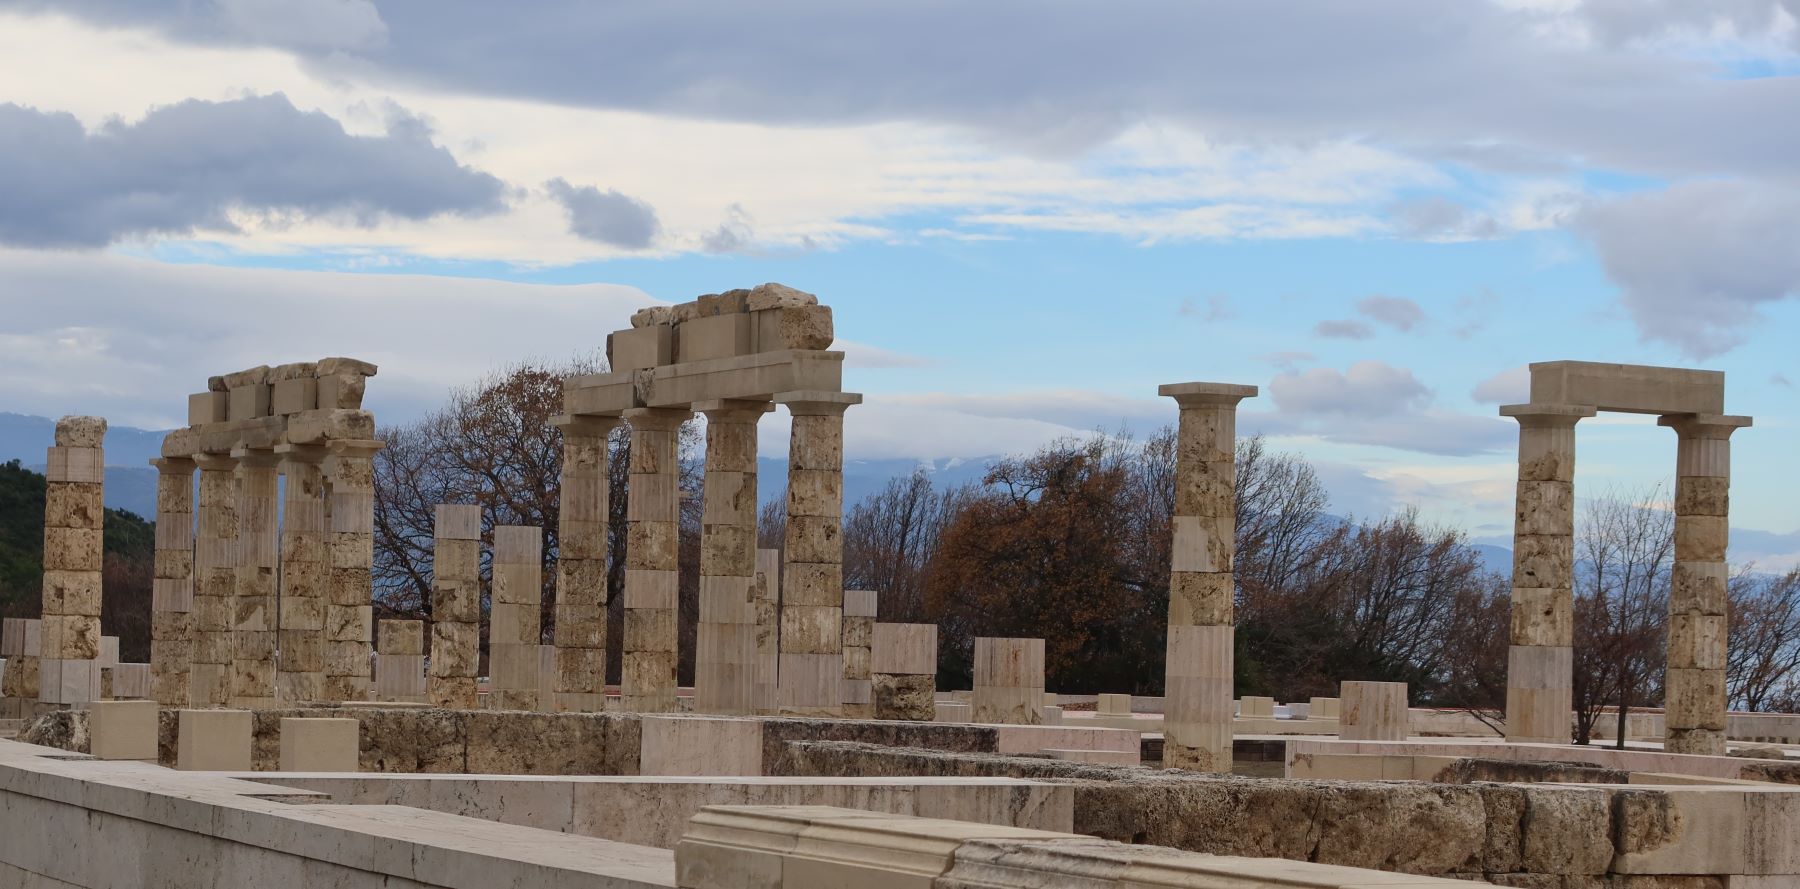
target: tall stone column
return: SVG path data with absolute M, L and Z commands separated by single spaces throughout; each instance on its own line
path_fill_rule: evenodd
M 748 715 L 755 711 L 757 612 L 754 587 L 757 555 L 757 422 L 773 407 L 765 402 L 724 400 L 698 403 L 694 407 L 707 418 L 700 570 L 699 611 L 695 658 L 695 710 L 706 713 Z
M 150 460 L 158 470 L 158 484 L 151 620 L 151 697 L 164 707 L 190 708 L 189 687 L 194 638 L 193 592 L 194 546 L 194 460 L 186 457 L 169 457 Z
M 1751 417 L 1675 415 L 1661 417 L 1658 424 L 1675 429 L 1678 436 L 1674 541 L 1675 557 L 1670 598 L 1665 687 L 1665 750 L 1677 753 L 1723 755 L 1726 751 L 1727 694 L 1725 673 L 1728 643 L 1727 564 L 1730 464 L 1729 436 L 1738 429 L 1751 425 Z
M 281 525 L 281 589 L 278 628 L 279 668 L 276 681 L 277 698 L 285 702 L 307 702 L 324 700 L 324 681 L 327 653 L 326 618 L 330 567 L 325 512 L 323 463 L 326 449 L 315 446 L 282 445 L 275 448 L 283 461 L 283 511 Z
M 608 437 L 620 421 L 617 417 L 560 417 L 564 453 L 560 480 L 555 637 L 555 710 L 594 712 L 604 709 L 608 588 L 607 562 L 610 480 L 608 469 Z
M 234 472 L 236 461 L 227 455 L 196 454 L 194 460 L 200 471 L 194 559 L 193 620 L 193 654 L 190 675 L 190 701 L 195 708 L 224 707 L 229 701 L 235 610 L 238 522 Z
M 780 608 L 778 703 L 781 714 L 801 716 L 841 716 L 843 665 L 842 609 L 843 599 L 841 518 L 842 504 L 843 417 L 847 407 L 861 402 L 861 395 L 851 393 L 803 391 L 778 394 L 774 400 L 787 406 L 792 416 L 789 453 L 786 530 Z
M 1172 527 L 1172 555 L 1165 671 L 1165 766 L 1220 773 L 1231 772 L 1234 667 L 1235 417 L 1238 402 L 1259 392 L 1255 386 L 1196 382 L 1160 386 L 1159 394 L 1175 398 L 1179 406 L 1176 487 Z
M 676 708 L 679 504 L 679 429 L 692 414 L 684 409 L 636 408 L 622 412 L 632 429 L 627 515 L 628 531 L 625 559 L 623 664 L 621 690 L 624 709 L 637 712 L 673 712 Z
M 1500 412 L 1520 423 L 1519 466 L 1516 500 L 1511 630 L 1507 680 L 1506 738 L 1515 742 L 1566 743 L 1570 740 L 1573 677 L 1572 644 L 1575 425 L 1580 419 L 1594 415 L 1593 407 L 1560 405 L 1516 405 L 1502 407 Z
M 435 706 L 458 709 L 473 709 L 477 703 L 477 683 L 480 636 L 480 578 L 479 574 L 481 515 L 478 505 L 438 504 L 435 511 L 434 531 L 432 637 L 426 698 Z
M 107 423 L 99 417 L 62 417 L 55 426 L 55 445 L 48 450 L 43 562 L 39 702 L 58 705 L 84 704 L 100 698 L 100 636 L 104 469 L 103 446 Z
M 237 708 L 267 708 L 275 704 L 276 666 L 275 662 L 279 528 L 277 493 L 280 458 L 271 451 L 238 449 L 234 451 L 239 527 L 235 581 L 231 705 Z
M 546 705 L 541 692 L 542 591 L 542 529 L 534 526 L 501 526 L 494 527 L 489 651 L 491 683 L 488 700 L 490 709 L 536 711 Z
M 779 713 L 778 697 L 779 633 L 779 581 L 781 566 L 781 551 L 777 549 L 759 549 L 756 556 L 756 567 L 752 580 L 752 597 L 756 615 L 755 648 L 756 652 L 753 691 L 754 712 L 759 715 L 774 715 Z
M 331 441 L 323 468 L 327 485 L 329 572 L 326 612 L 327 645 L 323 697 L 329 701 L 367 700 L 371 691 L 373 519 L 373 456 L 382 443 L 371 441 Z

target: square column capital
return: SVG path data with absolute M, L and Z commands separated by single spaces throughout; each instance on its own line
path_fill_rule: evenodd
M 1571 428 L 1581 419 L 1593 417 L 1597 412 L 1595 406 L 1560 404 L 1516 404 L 1500 406 L 1499 416 L 1515 418 L 1521 426 L 1530 428 L 1555 427 Z
M 621 412 L 621 416 L 634 430 L 667 431 L 674 431 L 683 423 L 692 418 L 693 414 L 690 410 L 675 408 L 653 408 L 646 407 L 627 409 Z
M 769 401 L 745 399 L 715 399 L 696 402 L 692 405 L 693 411 L 705 415 L 709 422 L 725 422 L 756 423 L 762 414 L 771 412 L 775 409 L 773 403 Z
M 1174 398 L 1182 409 L 1212 406 L 1225 407 L 1234 407 L 1244 398 L 1256 397 L 1259 393 L 1258 386 L 1211 382 L 1185 382 L 1160 385 L 1158 389 L 1158 395 Z
M 1699 414 L 1673 414 L 1660 416 L 1657 425 L 1674 429 L 1681 439 L 1725 439 L 1738 429 L 1753 426 L 1753 418 L 1745 416 Z
M 176 474 L 192 474 L 197 466 L 192 457 L 175 456 L 152 458 L 147 462 L 164 475 Z
M 841 416 L 848 407 L 862 403 L 862 394 L 816 390 L 800 390 L 780 393 L 773 396 L 773 402 L 787 407 L 792 416 Z
M 619 414 L 582 414 L 574 415 L 564 414 L 551 418 L 550 423 L 559 429 L 565 437 L 606 437 L 625 420 Z

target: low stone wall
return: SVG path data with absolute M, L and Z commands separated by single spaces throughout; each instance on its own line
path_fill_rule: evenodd
M 1069 782 L 1075 787 L 1073 832 L 1106 839 L 1224 855 L 1282 858 L 1428 875 L 1486 879 L 1500 885 L 1562 889 L 1723 889 L 1726 874 L 1800 871 L 1791 838 L 1770 840 L 1783 848 L 1760 852 L 1745 826 L 1753 807 L 1770 820 L 1754 827 L 1775 839 L 1800 819 L 1800 793 L 1733 788 L 1658 789 L 1634 786 L 1272 780 L 1203 775 L 1175 770 L 1085 765 L 1044 759 L 887 748 L 844 742 L 794 742 L 780 762 L 784 774 L 853 775 L 983 775 Z M 1739 822 L 1724 842 L 1710 833 L 1720 818 L 1735 812 Z

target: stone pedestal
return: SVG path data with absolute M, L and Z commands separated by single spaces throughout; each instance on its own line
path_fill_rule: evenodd
M 1257 394 L 1256 387 L 1217 383 L 1184 383 L 1161 386 L 1158 394 L 1175 398 L 1179 406 L 1178 441 L 1165 679 L 1165 766 L 1222 773 L 1231 772 L 1233 700 L 1235 496 L 1235 414 L 1239 401 Z
M 1041 708 L 1044 698 L 1044 643 L 1043 639 L 977 637 L 974 647 L 973 679 L 974 683 L 972 719 L 975 723 L 1033 725 L 1041 723 Z
M 472 710 L 476 705 L 480 634 L 480 582 L 479 573 L 481 518 L 479 506 L 440 504 L 435 509 L 432 594 L 433 616 L 430 673 L 427 682 L 427 697 L 434 706 Z
M 195 536 L 193 494 L 195 463 L 188 457 L 151 459 L 158 472 L 158 483 L 151 616 L 151 696 L 164 707 L 189 708 L 190 672 L 194 648 L 193 580 Z
M 752 595 L 755 617 L 753 701 L 757 715 L 773 715 L 779 712 L 778 693 L 779 643 L 779 602 L 781 555 L 778 549 L 758 549 L 756 556 L 756 568 L 752 580 Z
M 283 487 L 283 512 L 281 520 L 281 595 L 278 627 L 279 669 L 276 678 L 276 696 L 282 702 L 297 703 L 324 700 L 324 682 L 328 643 L 326 625 L 330 565 L 327 543 L 323 472 L 324 448 L 281 444 L 276 450 L 282 459 Z
M 872 627 L 870 660 L 874 718 L 882 719 L 929 721 L 933 720 L 937 663 L 937 628 L 935 624 L 901 624 L 877 623 Z
M 532 526 L 498 526 L 494 527 L 490 627 L 490 709 L 535 710 L 543 708 L 541 656 L 542 566 L 542 530 Z
M 1270 719 L 1274 718 L 1274 709 L 1276 702 L 1273 698 L 1261 696 L 1244 696 L 1239 699 L 1237 715 L 1241 718 L 1259 718 Z
M 1575 424 L 1595 413 L 1592 407 L 1557 405 L 1518 405 L 1503 407 L 1500 412 L 1520 423 L 1519 463 L 1515 523 L 1511 639 L 1508 662 L 1506 736 L 1511 742 L 1567 743 L 1570 737 L 1573 671 L 1573 563 Z
M 277 613 L 277 567 L 279 547 L 278 474 L 280 458 L 270 450 L 235 450 L 238 529 L 230 705 L 242 709 L 266 708 L 275 705 Z
M 1102 693 L 1097 696 L 1096 711 L 1099 716 L 1121 716 L 1128 717 L 1132 714 L 1131 705 L 1131 694 Z
M 39 661 L 39 701 L 48 705 L 81 705 L 100 698 L 100 637 L 104 459 L 102 445 L 107 422 L 96 417 L 64 417 L 55 424 L 55 444 L 47 453 L 41 625 L 41 657 Z
M 679 429 L 692 416 L 687 410 L 641 408 L 623 412 L 632 432 L 627 510 L 628 530 L 624 592 L 624 633 L 621 682 L 622 703 L 626 710 L 640 712 L 673 712 L 676 708 L 677 633 L 679 522 Z
M 154 701 L 135 701 L 95 701 L 89 708 L 90 755 L 103 760 L 132 760 L 154 762 L 158 759 L 158 704 Z
M 279 753 L 279 770 L 283 772 L 355 772 L 359 770 L 359 720 L 352 718 L 305 718 L 283 717 L 280 722 Z
M 878 593 L 874 591 L 845 590 L 843 606 L 843 629 L 844 663 L 842 700 L 845 718 L 875 718 L 871 656 L 872 636 L 878 609 Z
M 374 510 L 373 456 L 383 443 L 366 440 L 331 441 L 323 468 L 328 489 L 330 571 L 326 615 L 327 643 L 324 699 L 336 701 L 367 700 L 371 692 L 373 519 Z
M 1341 682 L 1340 697 L 1341 701 L 1339 737 L 1346 740 L 1405 741 L 1409 734 L 1409 719 L 1406 683 L 1362 681 Z
M 180 710 L 177 719 L 177 747 L 176 766 L 177 770 L 250 772 L 252 768 L 253 717 L 249 710 Z
M 229 677 L 233 654 L 238 525 L 234 472 L 236 461 L 228 456 L 198 454 L 193 458 L 200 471 L 194 561 L 192 664 L 190 668 L 189 700 L 195 708 L 224 707 L 229 699 Z
M 562 434 L 563 454 L 560 480 L 555 635 L 554 709 L 561 711 L 596 712 L 603 710 L 606 666 L 608 585 L 607 565 L 610 480 L 608 469 L 608 439 L 620 420 L 607 417 L 562 417 L 557 422 Z
M 375 667 L 375 684 L 376 700 L 388 702 L 426 703 L 424 624 L 418 620 L 387 619 L 379 622 L 377 633 L 378 656 Z
M 779 638 L 778 703 L 781 714 L 800 716 L 840 716 L 843 669 L 842 614 L 843 595 L 841 534 L 843 419 L 846 408 L 861 401 L 861 395 L 836 392 L 791 392 L 776 395 L 775 402 L 787 406 L 792 416 L 788 471 L 787 518 L 782 576 Z
M 757 421 L 773 407 L 765 402 L 739 401 L 698 402 L 694 407 L 707 418 L 698 623 L 695 656 L 695 710 L 704 713 L 747 715 L 755 712 L 757 609 L 755 593 L 757 518 Z
M 1731 433 L 1752 423 L 1749 417 L 1700 415 L 1661 416 L 1659 424 L 1674 429 L 1679 437 L 1675 498 L 1674 561 L 1669 611 L 1665 689 L 1665 750 L 1676 753 L 1722 755 L 1726 752 L 1728 616 L 1727 565 Z

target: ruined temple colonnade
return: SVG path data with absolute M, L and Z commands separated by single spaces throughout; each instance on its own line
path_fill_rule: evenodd
M 1506 737 L 1519 742 L 1565 743 L 1569 740 L 1573 682 L 1573 622 L 1575 426 L 1602 411 L 1653 414 L 1677 435 L 1674 549 L 1665 688 L 1665 749 L 1672 752 L 1722 755 L 1725 751 L 1727 622 L 1726 551 L 1728 538 L 1729 436 L 1752 422 L 1750 417 L 1724 415 L 1724 373 L 1713 371 L 1567 361 L 1530 364 L 1530 403 L 1500 408 L 1520 424 L 1519 469 L 1516 498 L 1511 637 L 1508 666 Z

